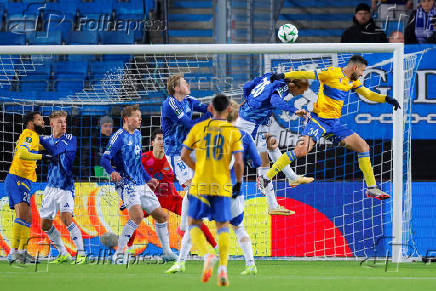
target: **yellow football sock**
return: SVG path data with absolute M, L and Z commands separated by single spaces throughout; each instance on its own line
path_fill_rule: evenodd
M 369 152 L 358 153 L 358 157 L 359 167 L 362 172 L 363 172 L 364 178 L 366 182 L 367 187 L 376 186 L 376 182 L 374 174 L 369 155 Z
M 270 180 L 276 175 L 284 168 L 295 160 L 295 155 L 293 150 L 291 151 L 289 151 L 282 155 L 272 166 L 267 172 L 267 176 Z
M 221 228 L 218 232 L 218 241 L 220 262 L 220 266 L 227 266 L 229 250 L 230 238 L 228 226 L 223 228 Z
M 22 220 L 18 218 L 17 217 L 14 221 L 12 228 L 12 235 L 11 248 L 16 249 L 18 249 L 20 243 L 21 233 L 22 228 L 21 227 L 22 225 L 20 224 Z
M 190 233 L 192 241 L 193 246 L 197 248 L 199 250 L 199 254 L 202 256 L 206 255 L 206 254 L 210 253 L 207 241 L 202 231 L 199 226 L 195 225 L 191 225 L 190 228 Z
M 20 243 L 18 249 L 21 250 L 27 249 L 28 239 L 29 241 L 30 235 L 30 224 L 25 223 L 27 224 L 25 225 L 21 225 L 21 230 Z

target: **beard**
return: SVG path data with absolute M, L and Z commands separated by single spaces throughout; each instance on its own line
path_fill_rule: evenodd
M 355 72 L 353 72 L 350 77 L 351 80 L 354 81 L 358 80 L 359 77 L 357 73 Z
M 34 124 L 34 128 L 36 133 L 39 135 L 43 134 L 44 132 L 44 128 L 45 127 L 41 126 Z

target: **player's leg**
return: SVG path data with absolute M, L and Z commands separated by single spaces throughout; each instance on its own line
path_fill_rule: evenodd
M 389 194 L 382 191 L 376 187 L 376 182 L 370 158 L 370 149 L 368 144 L 356 133 L 352 133 L 346 137 L 341 140 L 341 144 L 347 148 L 352 150 L 358 152 L 358 157 L 359 167 L 363 174 L 367 187 L 367 196 L 382 200 L 390 198 Z
M 118 240 L 118 246 L 112 258 L 113 263 L 117 264 L 124 263 L 124 249 L 127 243 L 134 232 L 143 219 L 143 211 L 141 205 L 141 199 L 139 189 L 138 189 L 132 185 L 124 185 L 120 187 L 116 187 L 116 189 L 123 202 L 123 206 L 125 206 L 128 210 L 129 215 L 129 219 L 124 227 L 122 232 Z
M 303 184 L 305 184 L 310 183 L 314 181 L 314 178 L 310 177 L 306 177 L 303 175 L 298 175 L 294 172 L 290 166 L 291 165 L 286 165 L 282 170 L 286 177 L 290 186 L 293 187 Z M 274 164 L 282 155 L 282 154 L 278 147 L 278 143 L 277 139 L 273 136 L 268 134 L 267 139 L 267 144 L 268 152 L 269 156 L 273 162 Z
M 133 244 L 136 237 L 137 231 L 139 230 L 135 230 L 131 237 L 130 238 L 127 244 L 127 247 L 130 248 L 131 248 Z M 143 211 L 144 219 L 148 217 L 149 215 L 144 209 Z M 132 255 L 132 252 L 131 253 Z
M 60 218 L 63 223 L 66 227 L 69 232 L 74 244 L 75 244 L 77 251 L 75 262 L 77 264 L 81 264 L 86 263 L 86 253 L 85 253 L 83 240 L 81 232 L 78 226 L 74 223 L 73 219 L 74 203 L 73 192 L 64 190 L 58 189 L 59 201 L 58 207 L 60 211 Z
M 321 137 L 322 135 L 326 133 L 329 128 L 324 122 L 314 117 L 312 117 L 305 127 L 295 149 L 287 152 L 280 157 L 272 166 L 271 169 L 267 173 L 267 178 L 270 180 L 281 171 L 285 167 L 295 161 L 295 159 L 306 156 L 308 152 L 310 152 L 315 144 Z
M 256 274 L 257 272 L 254 262 L 253 252 L 251 243 L 250 238 L 244 227 L 243 223 L 244 217 L 244 196 L 240 196 L 236 198 L 232 198 L 231 206 L 232 218 L 230 221 L 230 223 L 238 240 L 240 246 L 243 252 L 246 264 L 246 269 L 240 274 L 245 275 L 252 274 Z
M 211 218 L 215 221 L 217 231 L 219 252 L 218 284 L 218 286 L 228 286 L 229 284 L 227 276 L 227 268 L 228 258 L 230 247 L 229 220 L 230 221 L 232 217 L 232 199 L 229 197 L 224 197 L 216 196 L 210 198 L 212 215 L 211 214 Z
M 156 196 L 152 190 L 147 185 L 143 185 L 140 189 L 141 189 L 141 205 L 144 210 L 152 216 L 155 221 L 155 229 L 163 250 L 163 261 L 173 261 L 177 259 L 177 257 L 172 251 L 170 247 L 169 241 L 168 220 L 168 215 L 166 211 L 162 208 Z
M 216 258 L 215 251 L 209 246 L 203 233 L 200 228 L 204 217 L 210 217 L 211 211 L 210 197 L 203 197 L 205 196 L 198 197 L 189 195 L 189 207 L 188 211 L 189 221 L 189 231 L 192 241 L 193 247 L 194 245 L 199 252 L 199 255 L 204 256 L 204 265 L 202 279 L 203 282 L 207 282 L 210 278 L 212 276 L 214 264 L 216 263 Z
M 62 263 L 71 260 L 71 256 L 67 251 L 62 241 L 60 232 L 57 230 L 53 224 L 53 221 L 56 215 L 59 208 L 57 207 L 59 206 L 56 200 L 56 189 L 51 187 L 46 187 L 43 193 L 41 206 L 40 210 L 41 224 L 41 229 L 46 233 L 49 238 L 51 243 L 59 252 L 59 256 L 52 261 L 52 263 Z
M 30 237 L 30 228 L 32 221 L 32 217 L 30 203 L 30 188 L 31 184 L 29 180 L 10 174 L 8 174 L 5 180 L 5 188 L 9 198 L 9 207 L 15 210 L 16 216 L 12 228 L 12 235 L 11 248 L 8 257 L 8 261 L 11 263 L 15 261 L 23 262 L 24 254 L 26 254 L 27 244 Z

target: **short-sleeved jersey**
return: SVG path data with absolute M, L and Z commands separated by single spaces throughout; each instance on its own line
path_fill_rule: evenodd
M 267 73 L 262 76 L 254 78 L 253 80 L 246 83 L 243 88 L 245 102 L 240 106 L 239 115 L 243 119 L 259 125 L 267 125 L 275 109 L 279 109 L 291 111 L 295 111 L 295 108 L 284 101 L 284 98 L 289 94 L 289 90 L 288 86 L 284 80 L 277 80 L 271 83 L 270 81 L 271 73 Z
M 353 81 L 346 77 L 340 67 L 329 67 L 321 70 L 315 71 L 315 76 L 320 82 L 320 86 L 318 94 L 318 100 L 314 105 L 313 112 L 317 113 L 320 118 L 341 118 L 341 111 L 345 100 L 348 95 L 350 90 L 359 88 L 362 86 L 359 80 Z
M 53 136 L 45 136 L 41 138 L 41 143 L 47 151 L 55 157 L 49 164 L 48 175 L 48 186 L 65 190 L 72 191 L 74 188 L 74 182 L 72 169 L 77 149 L 77 138 L 70 134 L 65 134 L 58 138 L 54 138 Z
M 165 155 L 170 156 L 180 156 L 182 147 L 182 141 L 185 139 L 193 124 L 192 117 L 193 111 L 205 113 L 207 112 L 207 105 L 203 104 L 198 100 L 191 96 L 187 96 L 181 101 L 178 100 L 171 95 L 163 102 L 162 109 L 162 126 L 164 143 Z M 208 114 L 207 118 L 211 116 Z M 202 119 L 196 121 L 202 121 Z
M 229 167 L 233 153 L 239 152 L 243 152 L 243 147 L 240 130 L 224 120 L 209 119 L 195 125 L 189 133 L 183 145 L 192 151 L 195 150 L 196 162 L 194 171 L 194 175 L 190 189 L 190 194 L 195 195 L 211 195 L 231 197 L 232 193 L 232 187 Z
M 179 194 L 175 191 L 174 180 L 174 174 L 165 156 L 161 159 L 156 158 L 153 154 L 153 150 L 148 152 L 142 153 L 141 157 L 141 161 L 142 165 L 148 174 L 153 178 L 158 179 L 159 183 L 158 187 L 155 192 L 156 195 L 161 197 L 165 196 L 168 197 L 177 195 Z
M 17 157 L 16 153 L 20 147 L 25 147 L 29 152 L 33 153 L 37 153 L 39 149 L 40 141 L 39 135 L 35 131 L 28 129 L 24 129 L 20 135 L 18 140 L 16 144 L 14 157 L 10 167 L 9 172 L 10 173 L 29 180 L 36 183 L 37 177 L 36 173 L 37 163 L 36 159 L 33 161 L 23 160 Z
M 112 161 L 112 165 L 103 165 L 106 171 L 110 174 L 116 170 L 120 174 L 123 179 L 123 183 L 139 185 L 143 185 L 151 179 L 144 169 L 141 163 L 142 135 L 139 130 L 136 129 L 132 135 L 121 127 L 111 137 L 106 150 L 103 155 L 102 161 L 105 157 Z

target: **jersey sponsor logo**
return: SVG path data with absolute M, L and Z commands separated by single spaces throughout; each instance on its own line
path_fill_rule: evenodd
M 288 86 L 286 85 L 282 87 L 279 87 L 277 90 L 277 91 L 280 96 L 280 97 L 284 98 L 288 93 Z
M 64 203 L 66 204 L 62 207 L 66 208 L 70 207 L 68 203 Z

